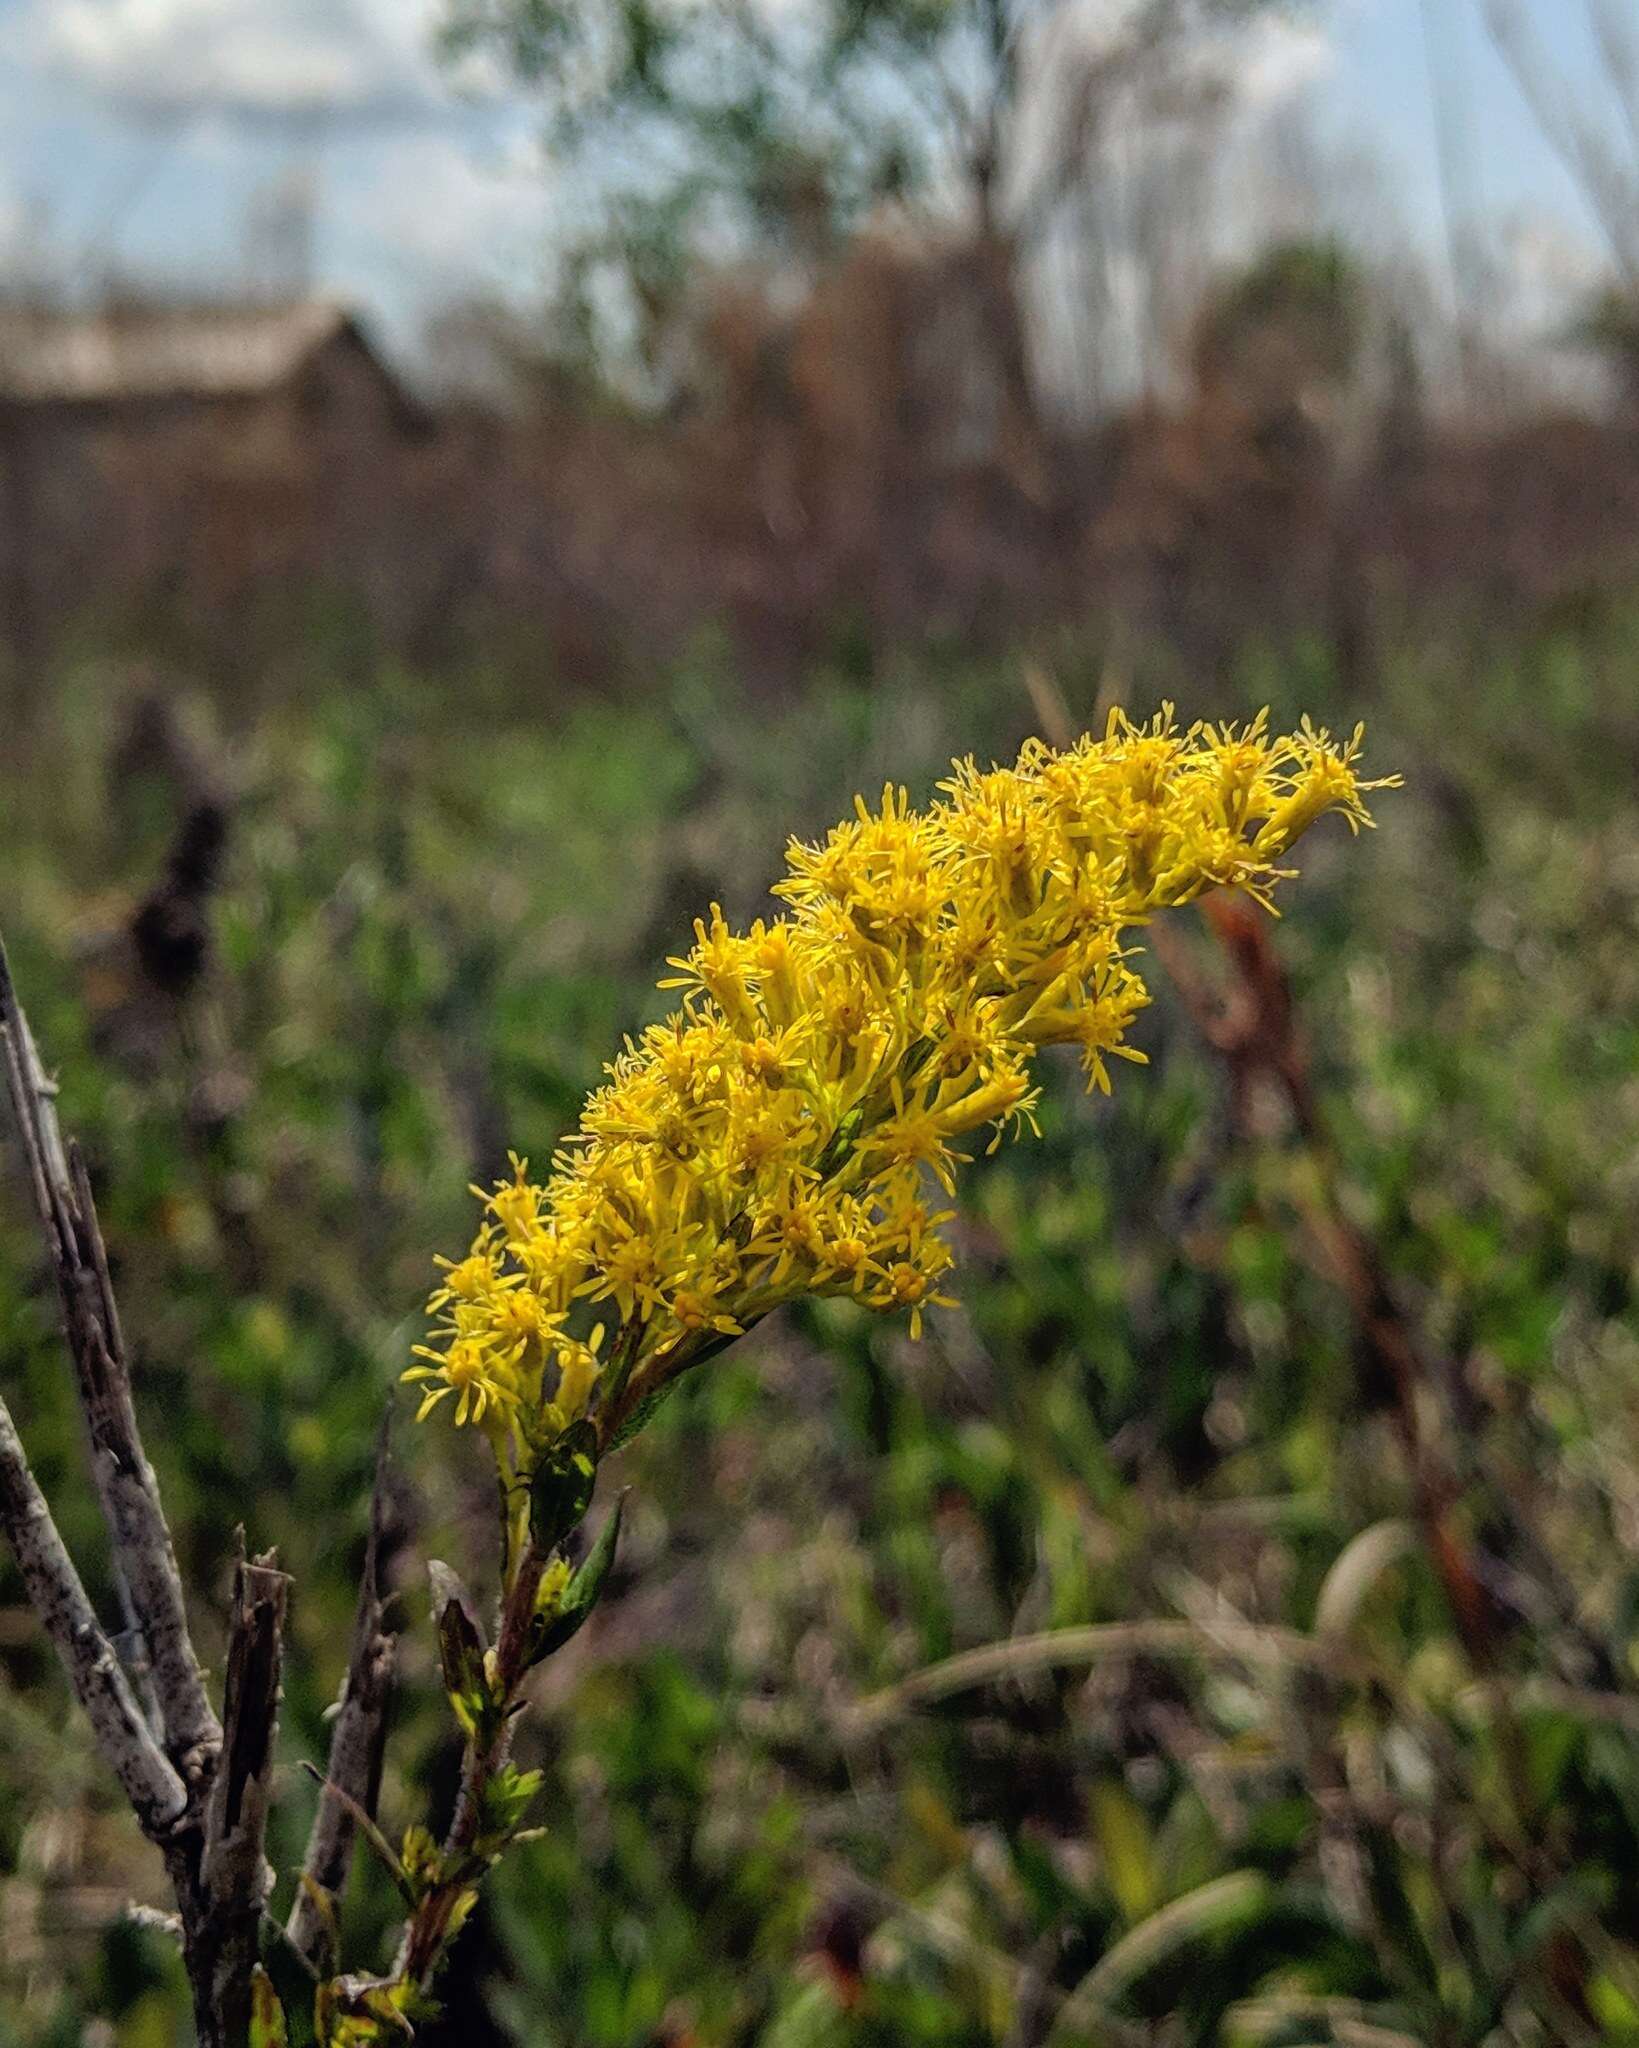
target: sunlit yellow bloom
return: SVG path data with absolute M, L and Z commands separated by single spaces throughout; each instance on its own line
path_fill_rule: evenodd
M 1366 825 L 1357 733 L 1340 746 L 1306 724 L 1291 738 L 1271 738 L 1262 716 L 1245 727 L 1179 727 L 1166 711 L 1142 727 L 1115 713 L 1104 735 L 1058 752 L 1031 741 L 1010 769 L 960 762 L 926 811 L 891 787 L 816 844 L 790 847 L 782 916 L 736 933 L 715 905 L 663 986 L 682 990 L 682 1009 L 619 1054 L 541 1184 L 515 1158 L 466 1259 L 447 1263 L 430 1305 L 439 1325 L 408 1377 L 428 1382 L 422 1414 L 454 1392 L 456 1420 L 482 1423 L 510 1471 L 522 1472 L 559 1434 L 590 1415 L 604 1443 L 641 1398 L 784 1301 L 803 1295 L 846 1294 L 880 1311 L 908 1311 L 914 1336 L 953 1257 L 926 1199 L 932 1182 L 951 1190 L 968 1135 L 1033 1128 L 1035 1054 L 1046 1045 L 1077 1047 L 1091 1088 L 1109 1089 L 1109 1058 L 1144 1059 L 1126 1036 L 1149 997 L 1123 936 L 1212 887 L 1232 887 L 1267 903 L 1294 841 L 1327 810 Z
M 519 1402 L 520 1393 L 508 1370 L 477 1336 L 459 1335 L 441 1353 L 424 1346 L 414 1347 L 416 1355 L 432 1362 L 410 1368 L 401 1376 L 407 1381 L 432 1381 L 418 1408 L 417 1420 L 423 1419 L 452 1392 L 457 1396 L 455 1419 L 458 1424 L 484 1422 L 487 1417 L 502 1416 Z
M 551 1435 L 558 1435 L 584 1414 L 603 1365 L 600 1354 L 606 1332 L 604 1324 L 600 1323 L 593 1327 L 585 1340 L 558 1335 L 553 1338 L 552 1362 L 557 1372 L 556 1384 L 551 1393 L 545 1416 Z

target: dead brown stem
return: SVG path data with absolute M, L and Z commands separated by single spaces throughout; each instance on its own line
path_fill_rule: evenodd
M 200 2048 L 235 2048 L 249 2034 L 251 1973 L 257 1959 L 261 1919 L 273 1881 L 264 1846 L 281 1679 L 283 1629 L 289 1581 L 270 1552 L 247 1563 L 242 1554 L 235 1569 L 224 1707 L 224 1747 L 207 1809 L 199 1879 L 202 1907 L 188 1932 L 187 1957 L 199 2014 Z
M 347 1668 L 336 1708 L 327 1771 L 307 1847 L 299 1887 L 285 1928 L 288 1941 L 318 1975 L 335 1966 L 331 1948 L 332 1902 L 346 1884 L 360 1814 L 373 1821 L 376 1813 L 396 1652 L 396 1635 L 386 1628 L 381 1566 L 389 1513 L 390 1459 L 388 1422 L 383 1419 L 371 1498 L 369 1533 Z

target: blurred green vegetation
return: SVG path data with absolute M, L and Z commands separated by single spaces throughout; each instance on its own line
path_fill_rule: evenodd
M 1370 764 L 1406 774 L 1370 839 L 1313 841 L 1274 938 L 1312 1049 L 1327 1152 L 1303 1143 L 1268 1090 L 1232 1114 L 1225 1069 L 1157 968 L 1137 1068 L 1106 1104 L 1055 1072 L 1041 1138 L 977 1165 L 964 1186 L 962 1301 L 923 1341 L 836 1303 L 760 1330 L 688 1386 L 603 1482 L 635 1488 L 618 1586 L 549 1680 L 524 1758 L 547 1770 L 539 1839 L 514 1857 L 461 1940 L 439 2042 L 548 2048 L 1069 2048 L 1069 2044 L 1639 2042 L 1639 1321 L 1639 696 L 1639 602 L 1592 597 L 1533 620 L 1452 619 L 1390 630 L 1366 701 L 1345 700 L 1324 644 L 1256 645 L 1218 678 L 1182 677 L 1167 649 L 1082 629 L 982 664 L 935 644 L 886 664 L 839 653 L 779 704 L 748 695 L 711 641 L 610 701 L 361 667 L 243 702 L 90 664 L 64 671 L 0 771 L 0 910 L 17 977 L 97 1181 L 147 1427 L 211 1654 L 236 1522 L 295 1574 L 275 1852 L 289 1886 L 344 1659 L 377 1420 L 416 1333 L 432 1257 L 470 1234 L 469 1181 L 550 1150 L 621 1035 L 661 1006 L 651 984 L 708 900 L 754 915 L 789 833 L 811 834 L 886 777 L 926 794 L 952 752 L 1007 753 L 1036 724 L 1035 673 L 1086 723 L 1107 703 L 1370 722 Z M 162 1875 L 99 1773 L 7 1560 L 0 1585 L 0 2045 L 185 2042 L 183 1982 L 161 1938 L 121 1917 L 127 1898 L 163 1904 Z M 455 1756 L 425 1630 L 424 1558 L 483 1569 L 492 1507 L 480 1460 L 446 1430 L 412 1431 L 400 1402 L 397 1580 L 407 1632 L 382 1811 L 389 1832 L 446 1808 Z M 1486 1598 L 1488 1655 L 1465 1648 L 1428 1551 L 1392 1402 L 1361 1368 L 1361 1330 L 1315 1241 L 1316 1185 L 1331 1174 L 1342 1215 L 1373 1244 L 1424 1363 L 1421 1421 L 1453 1479 L 1449 1513 Z M 52 1307 L 10 1159 L 0 1197 L 0 1375 L 70 1541 L 108 1611 L 105 1567 Z M 205 970 L 178 996 L 155 986 L 128 933 L 203 775 L 229 820 Z M 919 1700 L 883 1690 L 967 1648 L 1116 1622 L 1137 1630 Z M 345 1906 L 353 1962 L 382 1960 L 392 1886 L 362 1857 Z M 1193 913 L 1176 935 L 1199 975 L 1222 982 L 1225 965 Z

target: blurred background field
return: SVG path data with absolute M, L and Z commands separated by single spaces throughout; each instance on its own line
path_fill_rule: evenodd
M 533 303 L 455 307 L 407 359 L 346 318 L 281 298 L 18 268 L 1 323 L 0 928 L 97 1186 L 153 1450 L 211 1650 L 237 1522 L 295 1574 L 276 1856 L 297 1863 L 347 1641 L 377 1424 L 419 1325 L 433 1251 L 455 1251 L 510 1147 L 542 1163 L 705 906 L 755 916 L 784 851 L 889 779 L 926 798 L 949 762 L 1175 701 L 1185 716 L 1368 721 L 1370 766 L 1404 773 L 1370 838 L 1316 837 L 1278 926 L 1180 916 L 1150 953 L 1156 999 L 1108 1102 L 1051 1073 L 1040 1139 L 976 1164 L 963 1185 L 960 1304 L 909 1334 L 836 1303 L 764 1326 L 686 1387 L 602 1483 L 633 1487 L 618 1585 L 551 1679 L 525 1747 L 547 1773 L 539 1839 L 505 1865 L 458 1948 L 440 2042 L 558 2048 L 1015 2048 L 1639 2042 L 1639 689 L 1639 375 L 1630 24 L 1593 6 L 1611 99 L 1583 190 L 1604 266 L 1533 321 L 1503 303 L 1478 212 L 1443 250 L 1385 246 L 1289 106 L 1256 130 L 1279 199 L 1221 243 L 1206 198 L 1253 145 L 1222 114 L 1247 52 L 1186 9 L 1083 140 L 1046 256 L 948 189 L 843 191 L 836 154 L 796 155 L 771 101 L 751 177 L 744 126 L 696 126 L 745 218 L 621 210 Z M 0 1570 L 0 2045 L 184 2042 L 181 1970 L 126 1902 L 162 1903 L 161 1874 L 98 1769 L 7 1562 Z M 407 1630 L 382 1812 L 390 1833 L 449 1801 L 456 1758 L 425 1624 L 424 1559 L 482 1557 L 494 1503 L 453 1433 L 400 1431 L 392 1575 Z M 0 1376 L 83 1570 L 107 1597 L 74 1403 L 16 1173 L 0 1191 Z M 1033 277 L 1111 278 L 1111 236 L 1143 285 L 1129 376 L 1098 293 L 1064 287 L 1051 322 Z M 362 1857 L 345 1905 L 353 1954 L 371 1962 L 394 1921 L 391 1883 Z M 1116 208 L 1098 149 L 1164 131 Z M 543 88 L 470 9 L 480 44 L 538 118 Z

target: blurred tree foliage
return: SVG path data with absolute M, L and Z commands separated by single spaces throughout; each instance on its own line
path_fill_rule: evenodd
M 760 1332 L 687 1388 L 623 1460 L 635 1488 L 620 1584 L 553 1667 L 528 1764 L 547 1771 L 542 1833 L 463 1934 L 449 1985 L 460 2016 L 430 2040 L 532 2048 L 1071 2048 L 1076 2043 L 1425 2043 L 1425 2048 L 1639 2041 L 1639 845 L 1631 684 L 1639 610 L 1595 596 L 1505 632 L 1492 621 L 1405 627 L 1367 702 L 1345 701 L 1325 648 L 1254 646 L 1210 688 L 1181 677 L 1163 645 L 1118 646 L 1132 707 L 1371 720 L 1373 759 L 1409 784 L 1364 849 L 1316 850 L 1276 939 L 1313 1046 L 1314 1083 L 1346 1211 L 1376 1250 L 1429 1366 L 1420 1399 L 1453 1478 L 1450 1525 L 1478 1564 L 1495 1648 L 1476 1665 L 1420 1531 L 1394 1411 L 1360 1370 L 1359 1332 L 1313 1241 L 1317 1155 L 1271 1097 L 1233 1115 L 1221 1064 L 1164 994 L 1142 1029 L 1154 1062 L 1107 1104 L 1051 1092 L 1042 1140 L 984 1164 L 963 1215 L 962 1305 L 926 1341 L 829 1304 Z M 655 1011 L 650 983 L 712 894 L 759 909 L 786 831 L 811 831 L 891 774 L 925 795 L 953 750 L 1011 750 L 1035 714 L 1026 667 L 1095 721 L 1118 651 L 1092 631 L 965 663 L 925 647 L 867 684 L 822 667 L 780 708 L 748 701 L 710 645 L 629 700 L 541 708 L 479 675 L 438 689 L 380 670 L 254 706 L 171 690 L 169 710 L 131 717 L 109 671 L 63 672 L 29 759 L 8 758 L 2 779 L 8 936 L 37 1027 L 87 1141 L 137 1360 L 140 1397 L 192 1584 L 224 1586 L 233 1526 L 279 1546 L 296 1582 L 275 1852 L 287 1873 L 298 1854 L 313 1793 L 295 1760 L 324 1753 L 323 1711 L 341 1673 L 377 1418 L 416 1331 L 433 1250 L 463 1243 L 507 1146 L 544 1158 L 621 1032 Z M 122 1916 L 159 1877 L 91 1762 L 7 1562 L 0 1572 L 0 2043 L 185 2041 L 181 1982 L 164 1942 Z M 479 1554 L 492 1506 L 478 1464 L 440 1432 L 403 1442 L 402 1537 L 389 1568 L 410 1630 L 382 1809 L 390 1830 L 448 1801 L 452 1763 L 432 1662 L 420 1560 Z M 0 1190 L 0 1363 L 67 1534 L 106 1601 L 79 1429 L 14 1176 Z M 153 986 L 132 928 L 206 775 L 228 825 L 207 950 L 181 993 Z M 345 1903 L 353 1954 L 387 1938 L 395 1897 L 364 1860 Z M 1215 981 L 1223 972 L 1203 930 L 1184 955 Z M 940 1660 L 1001 1646 L 980 1671 Z
M 810 267 L 885 202 L 924 207 L 949 218 L 989 280 L 993 367 L 1022 422 L 1034 426 L 1036 404 L 1018 298 L 1020 265 L 1085 181 L 1109 122 L 1132 90 L 1170 99 L 1175 123 L 1234 93 L 1234 31 L 1270 8 L 1271 0 L 1141 0 L 1096 22 L 1070 0 L 826 0 L 800 9 L 736 0 L 682 6 L 645 0 L 448 0 L 442 43 L 453 62 L 487 54 L 540 99 L 550 146 L 584 195 L 602 194 L 600 225 L 575 251 L 569 298 L 612 260 L 622 277 L 648 370 L 697 254 L 779 256 Z

